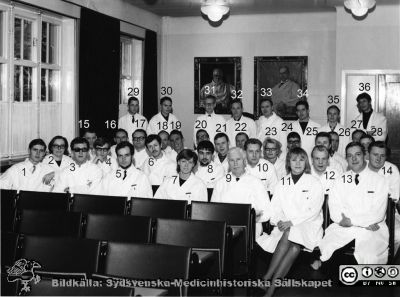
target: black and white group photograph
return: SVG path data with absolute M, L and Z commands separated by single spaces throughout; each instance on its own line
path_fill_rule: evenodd
M 400 295 L 400 0 L 0 0 L 0 135 L 1 269 L 0 296 L 122 296 L 393 297 Z

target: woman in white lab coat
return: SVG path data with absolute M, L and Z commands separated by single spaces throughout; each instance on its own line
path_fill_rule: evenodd
M 323 234 L 322 224 L 323 220 L 321 208 L 323 203 L 323 191 L 320 182 L 310 174 L 310 166 L 307 154 L 302 148 L 294 148 L 287 153 L 286 164 L 287 170 L 289 174 L 282 178 L 276 187 L 272 201 L 272 208 L 271 223 L 276 226 L 270 236 L 265 236 L 263 240 L 258 242 L 265 251 L 274 252 L 270 265 L 264 279 L 268 280 L 272 279 L 271 285 L 268 289 L 266 296 L 272 296 L 275 289 L 274 283 L 276 279 L 285 277 L 302 249 L 312 251 L 318 244 Z
M 207 188 L 202 180 L 193 174 L 193 170 L 197 164 L 198 158 L 196 153 L 189 149 L 184 149 L 177 155 L 177 170 L 178 174 L 165 179 L 158 189 L 153 198 L 180 200 L 187 200 L 189 204 L 192 201 L 202 201 L 207 202 L 208 200 Z

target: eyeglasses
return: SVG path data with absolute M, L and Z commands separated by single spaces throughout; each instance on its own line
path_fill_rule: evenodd
M 73 148 L 72 150 L 77 153 L 80 152 L 88 152 L 88 148 Z
M 96 148 L 96 151 L 108 152 L 110 148 L 97 148 L 96 146 L 95 150 Z
M 277 150 L 277 148 L 264 148 L 265 151 L 269 152 L 273 152 Z
M 141 136 L 143 137 L 133 137 L 133 141 L 141 141 L 145 140 L 145 137 Z
M 61 149 L 65 149 L 65 145 L 55 145 L 54 143 L 53 148 Z

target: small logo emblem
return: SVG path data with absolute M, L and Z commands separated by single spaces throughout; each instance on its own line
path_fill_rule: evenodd
M 41 280 L 40 276 L 35 274 L 34 269 L 41 268 L 40 264 L 34 261 L 30 261 L 25 259 L 20 259 L 15 262 L 13 266 L 7 269 L 7 278 L 8 282 L 14 282 L 21 279 L 22 287 L 20 293 L 25 292 L 29 292 L 31 289 L 30 281 L 34 281 L 35 285 Z
M 350 285 L 356 282 L 358 277 L 358 273 L 356 269 L 353 267 L 345 267 L 345 268 L 341 270 L 340 277 L 341 281 L 345 284 L 348 285 Z
M 367 278 L 371 277 L 373 274 L 373 269 L 370 267 L 365 267 L 363 268 L 362 269 L 362 276 L 366 277 Z
M 374 271 L 375 272 L 375 276 L 379 278 L 383 278 L 381 277 L 385 276 L 386 272 L 385 268 L 381 266 L 377 267 L 376 267 Z
M 399 269 L 395 267 L 390 267 L 389 269 L 388 267 L 387 273 L 389 277 L 394 278 L 397 276 L 398 276 L 399 272 Z

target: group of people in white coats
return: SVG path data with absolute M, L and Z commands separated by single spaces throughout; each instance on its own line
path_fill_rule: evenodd
M 90 130 L 71 141 L 69 154 L 67 138 L 56 136 L 50 142 L 46 156 L 47 147 L 43 140 L 37 138 L 29 143 L 27 160 L 13 166 L 0 176 L 0 187 L 21 190 L 47 191 L 165 199 L 177 199 L 190 201 L 209 201 L 208 192 L 212 191 L 211 202 L 250 203 L 255 210 L 257 218 L 256 241 L 264 250 L 274 254 L 264 279 L 275 279 L 285 277 L 301 250 L 312 251 L 318 246 L 321 252 L 320 261 L 326 262 L 337 249 L 355 239 L 355 257 L 358 263 L 382 264 L 387 262 L 388 230 L 384 221 L 388 195 L 395 200 L 399 199 L 400 176 L 397 167 L 387 161 L 388 149 L 384 141 L 387 135 L 386 118 L 371 109 L 371 98 L 365 92 L 356 97 L 361 114 L 350 129 L 340 125 L 339 108 L 331 105 L 327 111 L 328 123 L 322 127 L 310 119 L 308 102 L 302 101 L 296 102 L 296 109 L 299 120 L 292 123 L 285 122 L 274 113 L 272 100 L 266 99 L 261 102 L 261 117 L 256 121 L 243 115 L 243 103 L 239 100 L 232 100 L 232 118 L 227 121 L 220 115 L 215 114 L 216 99 L 212 95 L 205 98 L 205 113 L 196 119 L 193 129 L 194 150 L 185 148 L 181 122 L 172 114 L 172 99 L 164 96 L 160 101 L 160 112 L 149 121 L 139 114 L 139 100 L 133 96 L 128 103 L 128 114 L 120 119 L 114 138 L 115 145 Z M 322 229 L 322 207 L 325 193 L 329 196 L 328 202 L 332 223 L 326 230 Z M 271 234 L 263 233 L 261 223 L 269 221 L 275 227 Z M 267 289 L 267 296 L 274 294 L 275 286 Z

